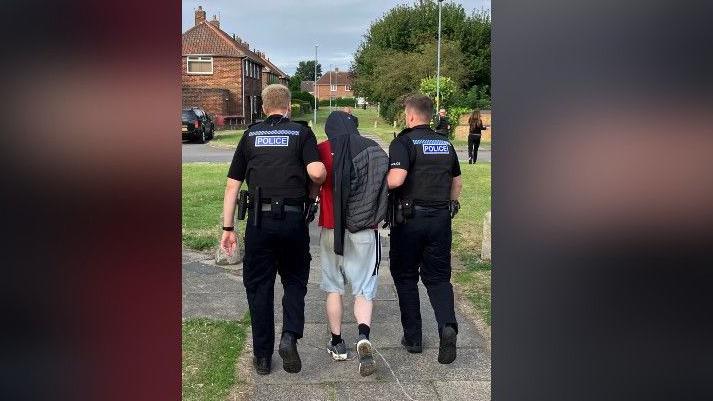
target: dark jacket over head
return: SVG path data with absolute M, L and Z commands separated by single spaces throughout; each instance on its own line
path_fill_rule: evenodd
M 335 253 L 343 255 L 345 229 L 355 232 L 376 226 L 386 216 L 386 200 L 388 188 L 386 184 L 386 174 L 388 170 L 388 155 L 376 142 L 360 135 L 353 117 L 342 111 L 331 112 L 325 124 L 325 131 L 329 139 L 333 155 L 333 179 L 335 238 L 334 243 Z

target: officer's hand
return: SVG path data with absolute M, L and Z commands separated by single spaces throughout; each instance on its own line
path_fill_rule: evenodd
M 459 210 L 460 209 L 460 205 L 458 200 L 451 200 L 450 205 L 450 211 L 452 220 L 455 217 Z
M 231 256 L 232 256 L 236 249 L 237 243 L 236 235 L 234 231 L 223 231 L 221 242 L 221 247 L 224 252 Z

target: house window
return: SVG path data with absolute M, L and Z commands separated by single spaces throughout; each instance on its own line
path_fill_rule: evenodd
M 207 56 L 187 56 L 187 74 L 208 75 L 213 74 L 213 57 Z
M 347 91 L 351 91 L 351 86 L 349 85 L 345 85 L 345 90 Z
M 337 90 L 337 85 L 331 85 L 330 91 L 331 90 L 332 92 L 336 92 Z

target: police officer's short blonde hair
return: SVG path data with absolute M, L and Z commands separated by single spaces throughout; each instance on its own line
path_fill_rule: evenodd
M 286 86 L 279 84 L 272 84 L 265 87 L 262 92 L 262 101 L 264 109 L 268 111 L 279 110 L 290 110 L 291 92 Z

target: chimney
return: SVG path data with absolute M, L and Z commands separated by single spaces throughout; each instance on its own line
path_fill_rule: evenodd
M 209 23 L 213 25 L 217 28 L 220 28 L 220 23 L 216 16 L 217 15 L 213 15 L 213 18 Z
M 206 21 L 206 13 L 202 8 L 202 6 L 199 6 L 197 10 L 195 12 L 195 25 L 197 25 L 202 22 Z

